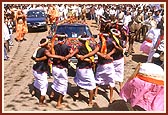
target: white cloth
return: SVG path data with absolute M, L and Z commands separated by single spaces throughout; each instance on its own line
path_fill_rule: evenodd
M 92 90 L 96 88 L 96 82 L 94 76 L 94 74 L 92 68 L 86 69 L 81 69 L 77 68 L 76 73 L 76 75 L 74 79 L 74 82 L 80 87 L 87 90 Z
M 64 15 L 64 18 L 67 19 L 68 9 L 68 7 L 66 6 L 63 11 Z
M 124 15 L 123 22 L 125 26 L 128 26 L 129 22 L 133 21 L 132 20 L 132 19 L 131 15 Z
M 62 95 L 66 95 L 67 94 L 68 82 L 67 69 L 65 68 L 61 69 L 55 66 L 53 66 L 52 70 L 52 74 L 54 78 L 54 79 L 53 83 L 51 87 L 57 92 L 61 93 Z
M 41 94 L 41 95 L 45 96 L 47 91 L 48 86 L 47 73 L 45 72 L 38 72 L 34 70 L 33 69 L 33 74 L 35 78 L 34 85 L 36 88 L 40 90 Z
M 159 38 L 160 34 L 160 29 L 153 28 L 149 30 L 146 34 L 147 37 L 149 34 L 153 34 L 153 38 L 152 41 L 153 47 L 154 47 L 156 43 L 158 38 Z
M 148 53 L 147 63 L 148 63 L 152 62 L 153 54 L 154 56 L 155 51 L 152 46 L 150 49 L 149 55 Z
M 118 19 L 121 20 L 122 20 L 124 16 L 124 12 L 120 12 L 118 15 Z
M 10 38 L 10 36 L 8 28 L 6 24 L 4 22 L 3 25 L 3 36 L 4 40 L 9 40 Z
M 142 63 L 140 67 L 139 72 L 140 73 L 148 75 L 156 79 L 160 80 L 164 80 L 164 71 L 159 65 L 152 63 Z
M 115 81 L 123 82 L 124 76 L 124 56 L 123 58 L 116 60 L 113 61 L 114 65 L 115 73 Z
M 101 7 L 100 9 L 98 9 L 95 11 L 96 15 L 96 17 L 101 16 L 103 15 L 104 11 Z
M 153 34 L 153 36 L 154 36 L 152 40 L 152 44 L 148 57 L 147 62 L 152 62 L 152 58 L 154 53 L 155 53 L 154 47 L 156 43 L 158 38 L 159 38 L 160 33 L 160 29 L 153 28 L 149 30 L 146 35 L 147 37 L 149 34 Z
M 157 25 L 161 20 L 162 16 L 161 15 L 155 16 L 157 15 L 153 16 L 154 20 L 158 21 L 157 22 Z
M 116 10 L 112 9 L 114 10 L 110 9 L 110 13 L 111 15 L 115 15 L 116 17 Z
M 116 86 L 115 85 L 115 78 L 114 80 L 115 72 L 113 63 L 109 63 L 107 64 L 102 65 L 98 64 L 96 71 L 96 75 L 95 80 L 96 78 L 96 83 L 99 85 L 110 85 L 112 87 Z

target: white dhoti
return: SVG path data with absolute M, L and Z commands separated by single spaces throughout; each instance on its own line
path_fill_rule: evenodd
M 124 58 L 120 58 L 122 59 L 115 60 L 113 61 L 114 65 L 115 73 L 115 81 L 122 82 L 123 82 L 124 76 Z
M 53 66 L 52 70 L 52 74 L 54 78 L 54 79 L 53 83 L 51 87 L 57 92 L 63 94 L 61 95 L 66 95 L 67 93 L 68 83 L 67 68 L 65 68 L 61 69 L 55 66 Z
M 34 70 L 33 69 L 33 74 L 35 78 L 34 85 L 36 88 L 40 90 L 42 96 L 45 96 L 47 91 L 48 86 L 47 73 L 45 72 L 38 72 Z
M 115 86 L 114 75 L 115 77 L 115 72 L 113 63 L 108 63 L 110 64 L 98 65 L 96 71 L 96 75 L 95 80 L 96 78 L 96 83 L 99 85 L 111 85 L 109 86 L 114 87 Z
M 86 69 L 81 69 L 77 68 L 76 73 L 76 75 L 74 79 L 74 82 L 80 87 L 87 90 L 92 90 L 96 88 L 96 84 L 93 71 L 92 68 Z
M 152 63 L 153 56 L 155 52 L 154 48 L 152 47 L 150 50 L 147 60 L 147 63 Z

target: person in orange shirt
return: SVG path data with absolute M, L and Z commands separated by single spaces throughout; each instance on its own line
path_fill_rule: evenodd
M 50 6 L 49 10 L 48 11 L 49 19 L 49 23 L 52 24 L 55 22 L 57 22 L 59 18 L 59 13 L 57 9 L 53 6 Z
M 15 40 L 17 41 L 21 41 L 26 40 L 24 37 L 24 36 L 28 31 L 27 27 L 26 16 L 23 12 L 22 10 L 18 10 L 16 14 L 16 36 Z

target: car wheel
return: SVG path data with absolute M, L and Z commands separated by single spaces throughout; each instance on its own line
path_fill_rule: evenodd
M 47 25 L 44 30 L 45 31 L 47 31 Z

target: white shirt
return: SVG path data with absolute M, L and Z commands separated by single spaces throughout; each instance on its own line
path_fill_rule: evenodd
M 154 28 L 152 28 L 146 33 L 147 37 L 149 33 L 150 35 L 150 33 L 154 35 L 154 37 L 152 39 L 152 46 L 154 47 L 156 43 L 158 38 L 159 38 L 160 34 L 160 29 Z
M 65 17 L 66 15 L 67 17 L 68 11 L 68 6 L 66 6 L 63 11 Z
M 105 11 L 101 8 L 102 9 L 98 9 L 94 12 L 96 12 L 96 16 L 102 16 L 104 12 Z
M 59 15 L 62 16 L 63 16 L 63 12 L 65 8 L 63 7 L 65 6 L 61 5 L 58 10 L 59 11 Z
M 157 25 L 161 20 L 162 16 L 160 15 L 156 16 L 155 14 L 153 17 L 157 22 Z
M 110 13 L 111 15 L 115 15 L 116 17 L 116 10 L 112 9 L 114 10 L 110 9 Z
M 120 12 L 118 15 L 118 18 L 122 20 L 124 16 L 124 12 Z
M 131 16 L 132 15 L 124 15 L 123 22 L 125 26 L 128 26 L 129 22 L 131 22 L 132 21 Z
M 3 25 L 3 36 L 4 40 L 9 40 L 10 38 L 10 36 L 8 28 L 6 24 L 4 22 Z

